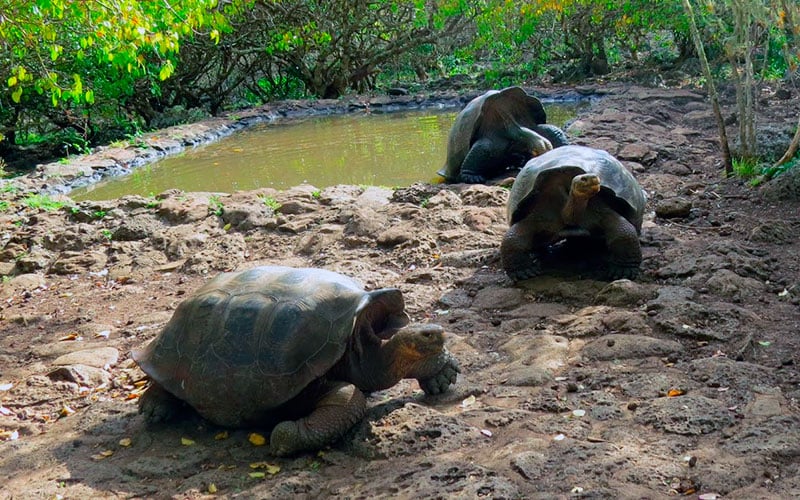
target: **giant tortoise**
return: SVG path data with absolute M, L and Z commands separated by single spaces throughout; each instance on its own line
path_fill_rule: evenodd
M 448 182 L 479 183 L 500 175 L 508 168 L 519 168 L 533 156 L 543 153 L 553 148 L 568 144 L 568 140 L 561 128 L 546 124 L 546 113 L 539 99 L 528 94 L 521 87 L 509 87 L 501 90 L 491 90 L 469 102 L 457 116 L 449 133 L 446 164 L 438 173 Z
M 352 279 L 326 270 L 267 266 L 218 275 L 181 304 L 158 337 L 145 348 L 133 352 L 133 357 L 152 382 L 140 399 L 139 409 L 149 423 L 168 420 L 187 404 L 212 423 L 227 427 L 272 427 L 270 446 L 272 454 L 281 455 L 316 449 L 335 441 L 365 415 L 366 401 L 363 393 L 389 388 L 403 378 L 415 378 L 427 394 L 439 394 L 457 379 L 458 364 L 444 347 L 443 328 L 434 324 L 409 324 L 400 290 L 391 287 L 367 292 Z
M 536 276 L 541 270 L 541 259 L 554 244 L 566 239 L 588 238 L 587 242 L 599 241 L 607 263 L 606 276 L 612 279 L 635 278 L 638 274 L 642 257 L 639 239 L 646 199 L 644 192 L 632 174 L 608 152 L 583 146 L 572 145 L 554 149 L 529 161 L 519 173 L 512 187 L 507 205 L 507 216 L 510 227 L 501 243 L 502 264 L 509 277 L 516 281 Z M 592 247 L 582 245 L 583 257 L 595 251 Z

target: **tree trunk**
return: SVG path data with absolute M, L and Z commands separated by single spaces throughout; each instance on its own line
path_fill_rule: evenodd
M 712 104 L 719 132 L 720 140 L 723 156 L 723 162 L 725 175 L 729 176 L 733 174 L 732 160 L 724 122 L 721 112 L 718 95 L 714 84 L 710 66 L 703 47 L 701 37 L 696 24 L 692 7 L 689 0 L 683 0 L 684 9 L 690 22 L 690 28 L 693 41 L 701 63 L 706 80 L 706 84 Z

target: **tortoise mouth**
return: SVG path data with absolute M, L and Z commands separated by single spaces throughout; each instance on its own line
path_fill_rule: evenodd
M 439 354 L 444 347 L 444 330 L 440 325 L 434 324 L 420 324 L 419 323 L 409 325 L 400 330 L 395 336 L 410 350 L 416 352 L 420 359 Z

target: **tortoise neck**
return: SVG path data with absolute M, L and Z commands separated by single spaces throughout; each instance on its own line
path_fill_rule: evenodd
M 574 189 L 570 189 L 569 195 L 565 204 L 562 210 L 562 218 L 565 225 L 577 225 L 583 216 L 591 196 L 577 194 Z
M 417 359 L 406 351 L 407 347 L 398 335 L 378 345 L 374 344 L 366 345 L 362 343 L 353 346 L 339 363 L 335 375 L 355 385 L 364 392 L 371 392 L 386 389 L 395 385 L 403 378 L 416 378 L 416 372 L 425 371 L 416 365 L 420 365 Z

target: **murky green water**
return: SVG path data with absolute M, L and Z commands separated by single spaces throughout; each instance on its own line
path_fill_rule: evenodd
M 73 191 L 70 195 L 77 200 L 107 200 L 130 194 L 151 195 L 173 188 L 191 191 L 231 192 L 266 187 L 282 189 L 305 183 L 321 188 L 339 184 L 397 186 L 407 186 L 420 181 L 432 181 L 437 178 L 435 172 L 445 163 L 447 136 L 458 110 L 441 112 L 423 111 L 376 114 L 352 114 L 309 118 L 297 121 L 258 125 L 213 143 L 205 145 L 136 169 L 129 175 L 108 179 L 93 185 Z M 546 104 L 549 122 L 561 126 L 575 115 L 579 103 Z

